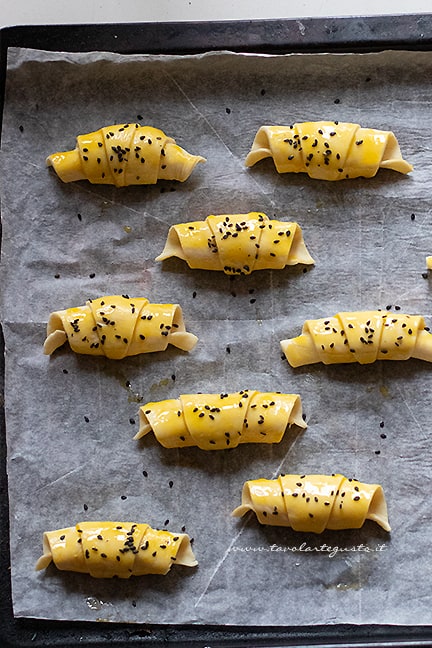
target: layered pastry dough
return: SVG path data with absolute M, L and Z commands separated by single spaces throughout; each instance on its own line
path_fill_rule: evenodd
M 70 151 L 54 153 L 46 159 L 47 166 L 52 166 L 63 183 L 86 179 L 95 184 L 112 184 L 118 187 L 132 185 L 155 184 L 159 179 L 185 181 L 199 162 L 206 162 L 205 158 L 190 154 L 175 143 L 175 140 L 156 128 L 133 123 L 108 126 L 91 133 L 77 136 L 76 148 Z
M 337 530 L 355 528 L 360 528 L 367 519 L 377 523 L 386 531 L 390 531 L 386 503 L 382 487 L 377 484 L 366 484 L 354 479 L 348 479 L 341 474 L 325 475 L 307 475 L 291 474 L 280 476 L 274 480 L 262 479 L 247 481 L 243 487 L 241 505 L 234 510 L 232 515 L 240 517 L 250 510 L 254 511 L 259 522 L 266 525 L 287 526 L 296 531 L 320 533 L 327 529 Z
M 305 245 L 301 228 L 297 223 L 271 220 L 264 214 L 256 212 L 246 214 L 210 215 L 203 221 L 196 221 L 175 225 L 170 228 L 164 250 L 155 260 L 160 261 L 175 256 L 186 261 L 190 268 L 223 271 L 227 274 L 250 274 L 253 270 L 268 269 L 281 269 L 288 265 L 315 263 Z
M 296 394 L 267 393 L 249 390 L 244 390 L 234 393 L 208 394 L 193 394 L 183 395 L 176 399 L 148 403 L 140 408 L 140 427 L 135 440 L 153 431 L 158 441 L 166 448 L 196 446 L 204 450 L 217 450 L 237 447 L 239 443 L 276 443 L 280 442 L 288 425 L 296 425 L 302 428 L 306 427 L 302 414 L 302 406 L 300 396 Z
M 341 312 L 331 317 L 305 321 L 300 337 L 281 340 L 281 347 L 290 365 L 294 367 L 320 362 L 327 364 L 358 362 L 362 364 L 372 363 L 377 360 L 405 360 L 411 358 L 432 361 L 432 336 L 426 328 L 423 316 L 378 311 Z
M 110 578 L 115 576 L 124 579 L 134 576 L 140 576 L 148 574 L 166 574 L 174 564 L 192 567 L 198 564 L 193 553 L 189 536 L 183 533 L 176 534 L 163 530 L 155 530 L 147 524 L 124 522 L 104 521 L 100 522 L 88 521 L 79 523 L 75 526 L 43 533 L 43 554 L 36 563 L 36 570 L 45 569 L 53 561 L 58 569 L 83 573 L 87 573 L 96 578 Z
M 83 354 L 107 357 L 113 359 L 121 359 L 127 356 L 165 350 L 169 344 L 186 351 L 192 350 L 199 338 L 186 331 L 181 307 L 177 304 L 152 304 L 145 298 L 131 298 L 127 295 L 103 296 L 102 297 L 87 301 L 84 306 L 75 307 L 51 313 L 47 327 L 47 337 L 44 344 L 44 353 L 49 355 L 67 341 L 74 352 Z
M 406 174 L 414 168 L 403 159 L 398 142 L 393 132 L 364 128 L 357 124 L 326 121 L 297 123 L 289 126 L 262 126 L 256 134 L 251 150 L 245 160 L 246 167 L 252 166 L 262 159 L 272 157 L 278 173 L 294 173 L 305 172 L 312 178 L 332 181 L 360 177 L 373 177 L 380 168 L 390 169 Z

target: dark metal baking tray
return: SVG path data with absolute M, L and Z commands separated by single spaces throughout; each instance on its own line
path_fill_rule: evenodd
M 388 16 L 283 20 L 161 23 L 27 26 L 9 27 L 0 30 L 0 127 L 3 107 L 7 50 L 13 46 L 58 51 L 111 51 L 120 53 L 187 54 L 219 50 L 277 54 L 299 52 L 367 52 L 391 49 L 432 50 L 432 14 Z M 78 645 L 95 647 L 152 646 L 170 645 L 174 647 L 188 645 L 198 647 L 319 646 L 326 648 L 333 646 L 359 647 L 432 646 L 432 626 L 410 626 L 350 625 L 275 627 L 169 626 L 57 622 L 13 618 L 10 585 L 8 537 L 9 532 L 4 411 L 2 407 L 0 419 L 0 645 L 67 648 Z M 0 368 L 2 379 L 1 405 L 3 405 L 4 361 L 4 344 L 1 338 Z

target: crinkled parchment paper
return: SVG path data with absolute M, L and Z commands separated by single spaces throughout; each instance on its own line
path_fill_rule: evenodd
M 18 49 L 9 51 L 1 159 L 3 237 L 2 258 L 2 319 L 6 343 L 6 408 L 14 614 L 38 618 L 129 622 L 289 625 L 336 623 L 430 623 L 432 619 L 430 542 L 432 527 L 430 492 L 431 459 L 430 418 L 432 394 L 431 366 L 421 361 L 292 369 L 281 357 L 279 340 L 299 333 L 304 319 L 350 310 L 390 307 L 431 317 L 430 282 L 423 274 L 426 255 L 432 252 L 431 212 L 432 54 L 399 52 L 364 55 L 300 55 L 273 57 L 221 53 L 194 57 L 167 57 L 48 53 Z M 232 391 L 244 388 L 301 393 L 309 426 L 304 432 L 293 428 L 276 447 L 249 445 L 225 452 L 164 450 L 151 435 L 135 443 L 139 404 L 197 391 Z M 416 167 L 409 177 L 382 170 L 374 179 L 329 183 L 311 180 L 304 175 L 277 175 L 270 159 L 246 170 L 243 162 L 259 125 L 321 119 L 353 121 L 366 126 L 395 130 L 406 158 Z M 280 472 L 341 472 L 367 482 L 382 482 L 388 501 L 391 535 L 369 522 L 359 531 L 300 534 L 287 529 L 260 527 L 252 514 L 241 520 L 229 517 L 246 479 L 275 476 Z M 199 336 L 198 346 L 189 354 L 176 350 L 117 361 L 75 355 L 66 346 L 48 358 L 41 351 L 49 312 L 85 302 L 86 298 L 119 293 L 182 304 L 188 329 Z M 177 532 L 183 525 L 194 539 L 198 568 L 174 567 L 169 575 L 106 581 L 49 567 L 44 573 L 33 570 L 42 548 L 42 532 L 92 519 L 142 521 Z M 155 263 L 171 224 L 203 218 L 212 213 L 241 213 L 255 210 L 300 223 L 316 267 L 260 272 L 233 280 L 219 273 L 191 270 L 180 260 Z M 208 157 L 186 183 L 162 182 L 155 186 L 118 189 L 83 182 L 64 184 L 44 165 L 47 154 L 74 147 L 75 136 L 109 124 L 136 120 L 162 128 L 190 152 Z

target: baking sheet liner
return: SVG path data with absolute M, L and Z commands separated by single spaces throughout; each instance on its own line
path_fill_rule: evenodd
M 278 340 L 298 334 L 304 319 L 329 315 L 341 310 L 391 308 L 425 315 L 431 325 L 430 284 L 424 273 L 426 255 L 431 253 L 431 52 L 387 52 L 376 54 L 259 56 L 224 53 L 179 57 L 102 53 L 76 54 L 10 49 L 8 62 L 1 156 L 2 256 L 2 319 L 6 348 L 6 413 L 11 539 L 11 567 L 14 613 L 18 617 L 119 622 L 290 625 L 345 623 L 428 624 L 432 622 L 430 540 L 432 529 L 430 496 L 431 444 L 429 429 L 432 396 L 430 365 L 417 361 L 291 369 L 281 356 Z M 224 452 L 206 453 L 197 449 L 164 450 L 151 435 L 135 443 L 139 404 L 197 391 L 232 391 L 246 388 L 301 393 L 308 429 L 291 429 L 278 446 L 251 445 Z M 314 181 L 303 175 L 277 175 L 270 159 L 246 170 L 243 163 L 259 125 L 321 119 L 348 121 L 395 131 L 405 157 L 416 169 L 408 177 L 382 170 L 374 179 L 329 183 Z M 115 361 L 74 355 L 66 346 L 49 358 L 41 352 L 49 312 L 82 303 L 89 297 L 117 293 L 182 304 L 188 329 L 199 336 L 198 346 L 189 354 L 176 350 Z M 391 535 L 368 521 L 361 530 L 304 535 L 284 528 L 260 527 L 252 514 L 240 520 L 231 517 L 246 479 L 275 476 L 280 472 L 338 472 L 383 485 L 388 501 Z M 198 568 L 174 567 L 168 575 L 105 581 L 48 567 L 44 573 L 33 571 L 42 547 L 42 532 L 92 519 L 139 521 L 178 532 L 183 525 L 194 540 Z M 180 259 L 155 264 L 170 225 L 219 213 L 241 213 L 254 210 L 299 223 L 317 266 L 258 272 L 234 280 L 220 273 L 191 270 Z M 154 186 L 119 189 L 82 182 L 63 185 L 44 161 L 48 153 L 74 148 L 75 136 L 109 124 L 136 120 L 161 128 L 190 152 L 208 157 L 185 184 L 163 181 Z

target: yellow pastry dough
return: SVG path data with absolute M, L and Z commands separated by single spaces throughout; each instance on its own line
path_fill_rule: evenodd
M 428 270 L 432 270 L 432 256 L 427 256 L 426 259 L 426 267 Z
M 364 128 L 357 124 L 326 121 L 297 123 L 289 126 L 262 126 L 257 132 L 251 150 L 244 161 L 248 168 L 264 158 L 272 157 L 278 173 L 294 173 L 305 172 L 312 178 L 332 181 L 360 177 L 373 177 L 380 168 L 391 169 L 406 174 L 414 168 L 403 159 L 398 142 L 393 132 Z
M 262 479 L 247 481 L 243 487 L 241 505 L 233 511 L 231 515 L 240 517 L 250 510 L 254 511 L 260 524 L 279 526 L 288 526 L 296 531 L 320 533 L 327 529 L 337 530 L 361 527 L 366 520 L 371 520 L 377 523 L 386 531 L 390 531 L 386 503 L 382 487 L 377 484 L 366 484 L 354 479 L 348 479 L 341 474 L 325 475 L 306 475 L 290 474 L 280 476 L 274 480 Z
M 331 317 L 305 321 L 300 337 L 281 340 L 281 347 L 290 365 L 294 367 L 320 362 L 327 364 L 356 362 L 367 364 L 379 360 L 403 360 L 414 358 L 432 362 L 432 336 L 426 328 L 423 316 L 378 311 L 341 312 Z
M 301 228 L 297 223 L 271 220 L 265 214 L 258 212 L 252 212 L 247 214 L 210 215 L 203 221 L 196 221 L 175 225 L 170 227 L 164 250 L 155 260 L 160 261 L 175 256 L 186 261 L 190 268 L 222 271 L 228 274 L 250 274 L 253 270 L 268 269 L 281 269 L 288 265 L 294 265 L 299 263 L 310 264 L 315 263 L 305 245 Z
M 186 351 L 192 350 L 199 338 L 186 331 L 181 308 L 178 304 L 152 304 L 145 298 L 131 298 L 127 295 L 103 296 L 101 298 L 86 301 L 85 305 L 51 313 L 47 327 L 47 337 L 44 344 L 44 353 L 48 355 L 68 341 L 73 351 L 83 354 L 103 356 L 113 359 L 121 359 L 128 356 L 157 351 L 164 351 L 169 344 Z
M 198 564 L 191 547 L 189 536 L 183 533 L 176 534 L 166 531 L 153 529 L 148 524 L 108 521 L 88 521 L 79 523 L 75 526 L 43 533 L 43 554 L 36 563 L 36 570 L 45 569 L 53 561 L 58 569 L 83 573 L 87 573 L 96 578 L 110 578 L 115 576 L 124 579 L 134 576 L 140 576 L 148 574 L 166 574 L 174 564 L 192 567 Z
M 52 166 L 63 183 L 86 179 L 95 184 L 112 184 L 118 187 L 133 185 L 154 184 L 160 179 L 184 181 L 188 178 L 197 164 L 206 161 L 203 157 L 190 154 L 175 143 L 175 140 L 156 128 L 133 123 L 108 126 L 91 133 L 78 136 L 76 148 L 70 151 L 54 153 L 46 159 L 47 166 Z
M 153 431 L 158 441 L 166 448 L 196 446 L 204 450 L 217 450 L 237 447 L 239 443 L 276 443 L 280 442 L 288 425 L 294 424 L 302 428 L 306 427 L 302 414 L 302 406 L 300 396 L 296 394 L 267 393 L 249 390 L 244 390 L 234 393 L 210 394 L 193 394 L 183 395 L 176 399 L 148 403 L 140 408 L 140 429 L 134 438 L 138 439 Z

